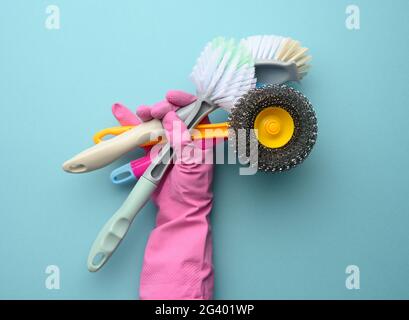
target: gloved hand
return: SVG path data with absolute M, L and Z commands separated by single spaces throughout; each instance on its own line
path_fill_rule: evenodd
M 166 96 L 166 100 L 156 104 L 151 108 L 144 106 L 138 108 L 137 114 L 144 122 L 153 118 L 161 119 L 166 132 L 167 139 L 171 143 L 177 154 L 184 154 L 169 170 L 154 194 L 152 198 L 158 209 L 155 229 L 151 232 L 146 248 L 140 282 L 140 299 L 212 299 L 214 279 L 212 261 L 212 245 L 209 215 L 211 211 L 213 195 L 211 189 L 213 177 L 213 164 L 204 164 L 204 160 L 213 150 L 209 148 L 202 150 L 201 145 L 192 143 L 190 136 L 185 125 L 177 116 L 175 112 L 178 108 L 188 105 L 196 100 L 195 96 L 179 91 L 169 91 Z M 121 105 L 115 105 L 112 112 L 122 125 L 134 125 L 140 122 L 134 114 Z M 188 155 L 194 153 L 200 155 L 202 162 L 198 163 L 197 159 L 192 160 Z M 174 132 L 175 128 L 181 128 L 181 132 Z M 200 147 L 200 152 L 195 152 Z

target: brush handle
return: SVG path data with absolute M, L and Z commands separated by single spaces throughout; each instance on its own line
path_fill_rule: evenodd
M 128 131 L 111 139 L 102 142 L 89 148 L 70 159 L 63 164 L 63 169 L 68 172 L 73 173 L 83 173 L 92 171 L 103 167 L 111 163 L 119 158 L 123 155 L 141 145 L 151 140 L 152 137 L 161 136 L 163 133 L 163 126 L 159 120 L 155 119 L 144 123 Z
M 171 161 L 174 157 L 174 152 L 173 148 L 168 141 L 161 150 L 160 154 L 154 159 L 143 175 L 147 179 L 153 183 L 157 185 L 161 180 L 165 173 L 171 163 Z M 206 102 L 198 100 L 187 107 L 191 110 L 193 105 L 193 110 L 187 115 L 182 114 L 183 117 L 178 113 L 179 118 L 185 118 L 184 121 L 189 131 L 191 130 L 201 122 L 205 116 L 207 116 L 210 112 L 214 110 L 214 107 Z
M 119 184 L 126 183 L 132 181 L 136 182 L 137 178 L 133 171 L 132 166 L 132 162 L 127 164 L 126 164 L 118 168 L 113 170 L 110 175 L 111 182 L 115 184 Z
M 107 261 L 111 256 L 125 236 L 132 222 L 137 214 L 144 206 L 158 185 L 169 166 L 174 155 L 173 149 L 170 143 L 167 143 L 136 184 L 131 193 L 117 212 L 113 215 L 100 232 L 91 249 L 88 259 L 88 269 L 93 272 L 98 271 Z M 190 130 L 203 120 L 202 119 L 217 108 L 213 105 L 200 100 L 182 109 L 178 113 L 179 117 L 187 119 L 184 121 L 188 129 Z
M 161 150 L 160 154 L 154 159 L 143 175 L 146 179 L 150 180 L 154 184 L 158 185 L 161 180 L 169 167 L 174 156 L 174 150 L 171 144 L 168 142 Z M 190 106 L 194 105 L 192 112 L 188 115 L 184 121 L 189 131 L 195 128 L 207 115 L 215 110 L 216 106 L 205 101 L 198 100 Z
M 117 211 L 108 221 L 98 235 L 92 246 L 91 250 L 89 254 L 87 263 L 89 271 L 94 272 L 98 271 L 108 260 L 122 240 L 126 234 L 137 213 L 146 203 L 149 199 L 152 193 L 156 189 L 156 185 L 143 177 L 141 177 L 121 207 Z
M 297 65 L 293 62 L 286 62 L 267 60 L 255 60 L 255 70 L 258 86 L 269 85 L 284 84 L 291 81 L 295 82 L 300 80 L 297 68 Z
M 134 160 L 129 163 L 122 166 L 112 171 L 110 176 L 111 180 L 114 184 L 119 184 L 126 183 L 131 181 L 135 181 L 140 178 L 149 166 L 151 164 L 151 160 L 149 155 L 148 155 L 141 158 Z

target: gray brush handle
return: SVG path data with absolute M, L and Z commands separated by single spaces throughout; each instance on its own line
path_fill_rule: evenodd
M 272 84 L 270 85 L 279 84 L 283 84 L 290 81 L 295 81 L 295 82 L 300 80 L 296 64 L 292 62 L 286 62 L 266 60 L 255 60 L 255 77 L 257 78 L 257 82 L 263 84 Z
M 167 143 L 161 150 L 160 154 L 153 160 L 151 164 L 147 169 L 143 175 L 147 179 L 153 183 L 157 185 L 161 180 L 166 172 L 174 157 L 174 151 L 170 143 Z M 184 121 L 189 131 L 196 127 L 205 117 L 216 109 L 217 107 L 205 101 L 198 101 L 194 103 L 185 108 L 180 109 L 177 113 L 180 119 Z M 189 113 L 187 113 L 192 107 L 194 106 L 192 111 Z

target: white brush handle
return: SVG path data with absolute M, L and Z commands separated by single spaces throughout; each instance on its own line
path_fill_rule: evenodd
M 130 130 L 122 134 L 91 147 L 78 154 L 63 164 L 63 169 L 68 172 L 73 173 L 83 173 L 92 171 L 103 167 L 111 163 L 119 158 L 123 155 L 141 145 L 151 140 L 152 137 L 157 137 L 163 135 L 163 127 L 160 121 L 155 119 L 141 124 Z

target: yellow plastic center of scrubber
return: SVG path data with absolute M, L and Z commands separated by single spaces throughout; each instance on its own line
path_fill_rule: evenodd
M 269 107 L 260 112 L 257 116 L 254 123 L 254 127 L 257 131 L 258 142 L 269 148 L 279 148 L 285 146 L 291 139 L 293 135 L 295 127 L 293 119 L 289 113 L 282 108 L 278 107 Z

